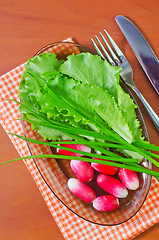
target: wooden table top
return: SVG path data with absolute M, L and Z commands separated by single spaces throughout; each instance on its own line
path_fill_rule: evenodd
M 158 100 L 158 96 L 145 75 L 114 19 L 116 15 L 123 15 L 129 17 L 139 28 L 148 40 L 156 54 L 159 53 L 159 13 L 158 15 L 159 3 L 157 0 L 151 0 L 147 1 L 143 0 L 118 1 L 98 0 L 94 1 L 88 0 L 57 0 L 34 1 L 32 0 L 3 0 L 0 4 L 0 30 L 1 34 L 0 41 L 0 75 L 5 73 L 24 62 L 43 46 L 51 42 L 60 41 L 69 37 L 73 37 L 76 41 L 93 49 L 90 38 L 105 28 L 109 32 L 125 54 L 133 67 L 134 73 L 134 80 L 138 88 L 145 97 L 157 114 L 159 114 Z M 60 240 L 64 239 L 49 211 L 43 199 L 30 174 L 23 162 L 17 162 L 0 167 L 0 238 L 4 240 L 29 240 L 53 240 Z M 3 162 L 18 157 L 16 150 L 5 133 L 0 133 L 0 161 Z M 151 142 L 158 145 L 158 133 L 142 104 L 138 101 L 140 107 L 144 116 Z M 139 240 L 158 239 L 159 233 L 159 224 L 157 224 L 134 239 Z M 1 126 L 0 130 L 3 130 Z

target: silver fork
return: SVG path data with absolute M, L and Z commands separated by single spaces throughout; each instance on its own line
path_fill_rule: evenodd
M 108 39 L 112 47 L 111 48 L 110 46 L 101 32 L 100 31 L 100 35 L 103 41 L 104 45 L 101 42 L 97 36 L 95 36 L 96 39 L 101 49 L 101 51 L 99 48 L 92 38 L 91 39 L 92 42 L 95 49 L 98 54 L 99 55 L 104 59 L 108 58 L 107 59 L 111 65 L 116 66 L 121 66 L 122 68 L 122 70 L 120 74 L 121 77 L 127 85 L 131 87 L 131 88 L 136 94 L 139 98 L 145 107 L 150 116 L 158 130 L 159 132 L 159 118 L 140 92 L 137 88 L 133 81 L 133 72 L 132 68 L 130 64 L 124 55 L 111 37 L 105 29 L 104 32 Z M 112 48 L 115 50 L 115 54 L 114 51 L 112 49 Z M 104 46 L 105 44 L 106 48 Z M 107 47 L 107 51 L 106 49 Z

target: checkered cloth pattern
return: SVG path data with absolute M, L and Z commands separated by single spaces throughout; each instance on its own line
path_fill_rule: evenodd
M 153 177 L 152 180 L 150 190 L 147 198 L 144 204 L 138 213 L 128 221 L 120 225 L 114 226 L 100 226 L 86 221 L 77 216 L 61 203 L 52 192 L 40 174 L 32 158 L 23 161 L 26 165 L 38 187 L 50 211 L 63 235 L 66 240 L 73 240 L 77 239 L 84 240 L 90 239 L 93 240 L 110 239 L 117 240 L 132 239 L 142 232 L 159 222 L 159 188 L 157 180 Z M 21 80 L 21 74 L 24 70 L 25 64 L 23 64 L 0 77 L 1 87 L 1 123 L 5 131 L 23 135 L 23 130 L 21 122 L 14 120 L 20 118 L 19 106 L 16 102 L 10 101 L 4 101 L 4 99 L 14 99 L 19 101 L 18 92 L 18 87 Z M 22 156 L 31 155 L 26 142 L 14 136 L 8 135 L 21 157 Z M 77 52 L 76 48 L 72 50 L 61 45 L 55 48 L 49 48 L 47 51 L 64 54 L 68 55 L 71 51 Z M 43 167 L 43 158 L 38 162 L 38 166 L 48 182 L 52 181 L 47 176 Z M 37 148 L 35 154 L 43 152 L 49 153 L 49 149 L 44 146 L 40 148 Z M 48 169 L 51 171 L 52 167 L 56 168 L 58 173 L 58 167 L 53 159 L 48 165 Z M 72 42 L 71 38 L 64 40 Z

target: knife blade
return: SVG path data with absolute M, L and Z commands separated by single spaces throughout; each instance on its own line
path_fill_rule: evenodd
M 115 19 L 123 34 L 127 40 L 134 53 L 147 76 L 155 90 L 159 95 L 159 61 L 148 43 L 141 33 L 132 22 L 125 17 L 120 15 L 117 15 Z

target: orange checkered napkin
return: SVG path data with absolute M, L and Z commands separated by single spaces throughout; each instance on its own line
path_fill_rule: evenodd
M 159 190 L 158 183 L 153 177 L 152 180 L 151 187 L 147 198 L 144 204 L 138 213 L 130 220 L 120 225 L 116 226 L 112 226 L 106 227 L 93 224 L 86 221 L 77 216 L 65 207 L 56 197 L 51 191 L 43 180 L 32 159 L 24 161 L 33 178 L 37 185 L 50 211 L 62 233 L 65 239 L 70 240 L 85 240 L 89 239 L 93 240 L 110 239 L 116 240 L 131 239 L 152 226 L 153 225 L 159 222 Z M 3 127 L 6 131 L 11 132 L 22 135 L 23 131 L 22 126 L 20 121 L 16 121 L 15 119 L 20 118 L 19 106 L 16 102 L 6 101 L 1 101 L 1 123 Z M 19 100 L 18 93 L 18 86 L 21 79 L 21 74 L 24 69 L 25 64 L 21 65 L 0 77 L 1 87 L 1 96 L 2 100 L 11 98 L 14 99 Z M 21 140 L 16 137 L 9 135 L 12 142 L 20 155 L 21 156 L 30 155 L 26 142 Z M 62 49 L 58 48 L 57 51 L 62 51 L 64 52 L 69 50 L 62 47 Z M 72 41 L 71 39 L 67 39 L 67 41 Z M 50 48 L 49 51 L 53 51 Z M 43 169 L 41 166 L 41 172 Z

